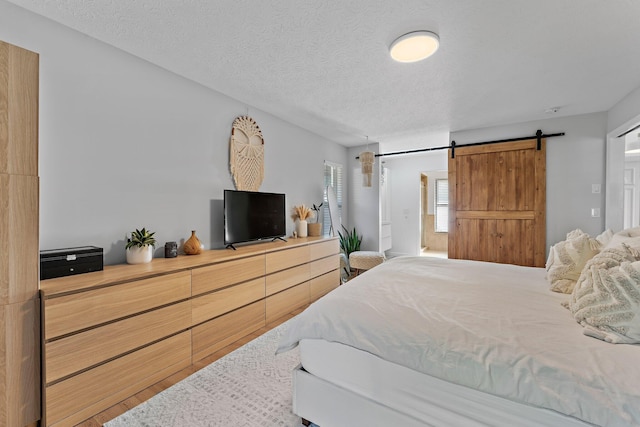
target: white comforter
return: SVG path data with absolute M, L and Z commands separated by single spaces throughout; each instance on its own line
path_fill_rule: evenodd
M 614 345 L 582 335 L 582 328 L 559 303 L 569 297 L 548 291 L 544 269 L 469 261 L 428 258 L 400 257 L 389 261 L 345 284 L 313 304 L 291 322 L 291 326 L 280 344 L 279 352 L 294 348 L 302 338 L 313 338 L 342 343 L 371 353 L 384 359 L 445 380 L 521 402 L 558 411 L 597 425 L 618 426 L 640 425 L 640 345 Z

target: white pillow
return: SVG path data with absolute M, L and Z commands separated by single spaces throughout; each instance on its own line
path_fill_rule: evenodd
M 611 229 L 607 229 L 599 235 L 595 237 L 596 240 L 602 244 L 603 248 L 610 242 L 614 234 L 612 230 Z
M 570 294 L 572 291 L 586 263 L 597 254 L 601 251 L 602 244 L 579 229 L 567 233 L 566 240 L 558 243 L 551 247 L 546 264 L 546 268 L 547 272 L 546 277 L 550 284 L 551 291 Z
M 619 248 L 610 248 L 602 251 L 587 263 L 574 289 L 569 303 L 569 307 L 577 322 L 584 326 L 583 334 L 612 343 L 640 343 L 640 252 L 623 245 Z
M 636 227 L 627 229 L 626 229 L 614 234 L 608 242 L 603 249 L 616 248 L 621 248 L 623 244 L 635 249 L 640 250 L 640 227 Z

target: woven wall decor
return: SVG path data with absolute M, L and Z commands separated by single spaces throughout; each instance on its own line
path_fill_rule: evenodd
M 264 178 L 264 140 L 260 129 L 255 120 L 247 116 L 240 116 L 235 119 L 232 126 L 230 145 L 230 169 L 237 190 L 250 191 L 258 191 L 261 184 Z

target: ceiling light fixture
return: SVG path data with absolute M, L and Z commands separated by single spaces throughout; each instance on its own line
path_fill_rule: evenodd
M 429 31 L 415 31 L 403 35 L 394 40 L 390 47 L 390 54 L 393 59 L 399 62 L 409 63 L 419 61 L 427 58 L 434 54 L 439 49 L 439 38 L 437 34 Z

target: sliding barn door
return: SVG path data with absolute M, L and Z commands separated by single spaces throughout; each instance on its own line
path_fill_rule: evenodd
M 449 149 L 449 258 L 465 259 L 541 267 L 545 265 L 546 242 L 545 218 L 546 166 L 546 141 L 542 138 L 539 149 L 537 139 L 465 147 L 461 146 L 455 147 L 453 159 Z

